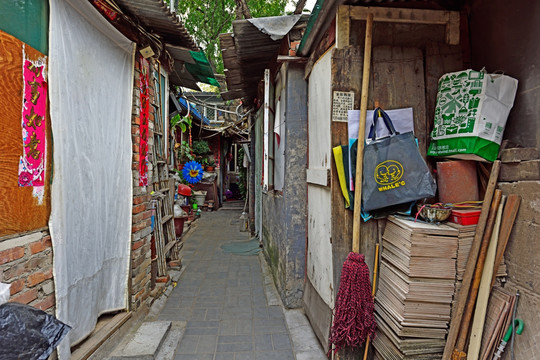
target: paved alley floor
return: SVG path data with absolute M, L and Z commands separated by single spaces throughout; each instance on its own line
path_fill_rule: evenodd
M 196 227 L 185 239 L 183 261 L 185 269 L 158 316 L 159 320 L 176 321 L 187 321 L 184 334 L 176 349 L 174 360 L 288 360 L 321 359 L 325 358 L 306 320 L 300 310 L 284 311 L 276 295 L 268 294 L 268 276 L 264 277 L 259 256 L 241 256 L 224 253 L 220 246 L 231 241 L 249 241 L 249 233 L 239 231 L 239 219 L 241 212 L 234 210 L 203 212 L 201 218 L 196 221 Z

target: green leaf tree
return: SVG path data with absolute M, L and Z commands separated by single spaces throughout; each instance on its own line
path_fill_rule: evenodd
M 178 0 L 177 12 L 182 15 L 183 22 L 185 27 L 215 66 L 218 73 L 222 74 L 224 70 L 219 43 L 219 33 L 232 32 L 232 21 L 243 16 L 261 17 L 285 15 L 285 6 L 293 0 Z

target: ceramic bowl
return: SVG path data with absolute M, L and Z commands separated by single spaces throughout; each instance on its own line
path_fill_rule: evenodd
M 423 205 L 419 204 L 417 206 L 421 217 L 427 221 L 435 223 L 436 222 L 442 222 L 448 219 L 451 214 L 452 208 L 443 207 L 439 205 L 433 205 L 427 204 Z

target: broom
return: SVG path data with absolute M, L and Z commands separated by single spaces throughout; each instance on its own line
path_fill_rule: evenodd
M 366 21 L 366 27 L 364 57 L 361 100 L 356 169 L 353 223 L 353 244 L 352 249 L 343 265 L 336 303 L 333 323 L 329 340 L 330 346 L 329 355 L 332 350 L 335 354 L 344 347 L 358 348 L 375 335 L 376 323 L 374 317 L 374 305 L 369 276 L 369 270 L 366 264 L 364 255 L 358 253 L 360 246 L 361 201 L 365 123 L 367 108 L 371 54 L 373 14 L 368 14 Z

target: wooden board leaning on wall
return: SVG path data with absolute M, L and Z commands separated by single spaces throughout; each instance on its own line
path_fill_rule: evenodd
M 23 153 L 22 132 L 21 122 L 23 98 L 23 76 L 22 72 L 23 50 L 29 60 L 36 60 L 46 56 L 7 33 L 0 31 L 0 79 L 2 79 L 3 93 L 0 99 L 2 133 L 0 139 L 0 238 L 11 235 L 46 228 L 50 212 L 50 186 L 52 155 L 50 136 L 50 117 L 47 112 L 46 120 L 47 136 L 47 152 L 45 182 L 45 191 L 41 205 L 33 193 L 33 187 L 19 187 L 18 182 L 18 173 L 20 157 Z

